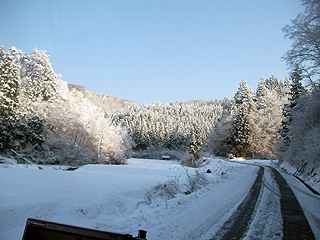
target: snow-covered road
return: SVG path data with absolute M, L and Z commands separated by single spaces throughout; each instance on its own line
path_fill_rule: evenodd
M 201 171 L 209 169 L 213 172 L 207 175 L 211 184 L 187 196 L 183 193 L 187 179 L 186 171 L 176 161 L 167 161 L 130 159 L 126 166 L 98 165 L 92 165 L 84 166 L 75 171 L 64 171 L 57 167 L 43 166 L 41 170 L 37 166 L 0 164 L 0 223 L 0 239 L 21 239 L 26 219 L 31 217 L 87 227 L 136 235 L 140 228 L 148 231 L 147 236 L 148 240 L 159 239 L 212 239 L 243 201 L 248 193 L 256 178 L 259 167 L 252 165 L 245 165 L 238 162 L 229 162 L 218 159 L 212 159 Z M 247 230 L 246 239 L 281 239 L 283 230 L 280 201 L 280 193 L 270 168 L 265 168 L 263 179 L 263 183 L 254 213 L 254 218 Z M 292 177 L 281 172 L 294 191 L 303 209 L 310 213 L 308 219 L 317 239 L 320 239 L 318 221 L 320 214 L 319 208 L 320 198 L 306 195 L 302 191 L 309 192 L 304 185 Z M 146 194 L 153 186 L 173 179 L 178 180 L 182 192 L 172 199 L 155 198 L 146 205 Z M 256 161 L 255 164 L 270 164 L 270 161 Z M 192 176 L 194 169 L 188 169 L 188 174 Z

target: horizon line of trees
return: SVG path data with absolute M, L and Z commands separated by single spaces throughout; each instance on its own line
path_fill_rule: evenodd
M 14 155 L 21 159 L 30 159 L 36 162 L 60 164 L 99 163 L 121 163 L 130 156 L 131 149 L 137 151 L 142 150 L 157 151 L 170 150 L 190 153 L 193 161 L 199 158 L 202 151 L 209 151 L 222 156 L 241 156 L 246 157 L 254 155 L 264 158 L 277 156 L 273 144 L 278 138 L 276 129 L 281 121 L 281 106 L 284 105 L 289 83 L 288 79 L 284 82 L 280 81 L 274 76 L 267 79 L 261 78 L 255 96 L 243 79 L 233 99 L 202 101 L 194 101 L 166 104 L 154 103 L 146 105 L 133 104 L 126 107 L 121 107 L 112 110 L 108 107 L 101 108 L 112 101 L 100 95 L 94 99 L 98 95 L 72 85 L 68 86 L 53 70 L 48 56 L 44 51 L 36 49 L 29 55 L 13 47 L 5 52 L 3 46 L 0 50 L 0 74 L 1 78 L 0 99 L 0 116 L 1 124 L 0 151 L 4 154 Z M 272 125 L 271 120 L 278 123 Z M 247 119 L 249 112 L 251 119 Z M 266 121 L 269 125 L 265 126 Z
M 136 151 L 168 151 L 187 152 L 192 163 L 201 157 L 201 152 L 210 152 L 218 156 L 233 157 L 278 159 L 308 174 L 320 174 L 320 142 L 319 138 L 320 126 L 320 88 L 320 2 L 316 0 L 301 0 L 307 9 L 283 29 L 285 36 L 293 41 L 292 47 L 283 57 L 292 71 L 289 78 L 280 81 L 273 75 L 266 79 L 262 77 L 255 93 L 242 79 L 233 98 L 220 101 L 193 101 L 163 105 L 158 103 L 146 105 L 123 103 L 118 107 L 110 106 L 112 99 L 72 86 L 68 86 L 53 70 L 48 56 L 44 51 L 36 49 L 29 55 L 13 47 L 6 52 L 2 46 L 0 50 L 0 153 L 14 156 L 22 161 L 30 159 L 35 162 L 57 164 L 114 163 L 123 163 L 130 155 L 132 149 Z M 304 80 L 307 84 L 303 85 Z
M 235 96 L 230 100 L 191 101 L 167 104 L 154 103 L 146 105 L 136 104 L 112 108 L 108 107 L 101 108 L 101 102 L 105 106 L 112 101 L 105 97 L 68 84 L 55 74 L 45 51 L 34 49 L 30 56 L 13 47 L 5 52 L 3 46 L 0 50 L 0 74 L 1 78 L 0 99 L 0 118 L 1 122 L 0 151 L 4 154 L 13 155 L 19 159 L 30 159 L 34 162 L 56 164 L 114 163 L 124 163 L 125 159 L 131 156 L 131 150 L 155 152 L 167 152 L 174 151 L 188 154 L 189 160 L 193 162 L 200 158 L 202 152 L 210 152 L 218 156 L 231 157 L 274 159 L 279 158 L 292 163 L 292 146 L 300 146 L 294 139 L 294 126 L 298 128 L 296 119 L 306 119 L 301 117 L 301 109 L 313 109 L 317 106 L 305 107 L 308 102 L 316 103 L 318 86 L 315 82 L 307 90 L 302 84 L 302 70 L 297 67 L 290 77 L 280 81 L 273 75 L 266 79 L 262 77 L 259 82 L 255 94 L 242 78 Z

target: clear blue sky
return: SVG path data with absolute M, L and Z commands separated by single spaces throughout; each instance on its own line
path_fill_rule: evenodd
M 159 102 L 166 103 L 178 101 L 232 98 L 242 77 L 246 80 L 249 86 L 255 89 L 261 76 L 270 77 L 273 72 L 276 77 L 284 79 L 289 72 L 280 58 L 291 45 L 290 40 L 284 38 L 281 28 L 297 16 L 304 9 L 298 0 L 122 0 L 0 0 L 0 44 L 7 49 L 14 46 L 29 54 L 34 47 L 45 50 L 49 54 L 55 73 L 62 73 L 64 81 L 84 86 L 91 90 L 141 103 Z

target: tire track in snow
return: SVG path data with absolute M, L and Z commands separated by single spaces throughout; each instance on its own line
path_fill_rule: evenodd
M 259 208 L 257 201 L 261 190 L 262 185 L 272 192 L 276 196 L 280 198 L 283 229 L 282 239 L 286 240 L 315 239 L 315 237 L 306 218 L 302 208 L 292 190 L 286 181 L 277 170 L 272 167 L 268 166 L 272 171 L 275 180 L 279 188 L 280 193 L 265 181 L 263 172 L 264 167 L 255 164 L 247 163 L 242 163 L 245 164 L 260 167 L 256 180 L 249 192 L 243 201 L 239 206 L 235 212 L 217 233 L 212 239 L 220 239 L 224 240 L 231 239 L 241 239 L 245 237 L 253 220 L 255 212 L 255 208 Z M 255 198 L 250 197 L 255 194 Z
M 262 178 L 264 174 L 264 169 L 265 168 L 261 167 L 257 174 L 258 175 L 249 192 L 243 201 L 239 206 L 235 212 L 227 221 L 217 233 L 212 240 L 220 239 L 222 240 L 237 239 L 241 239 L 247 230 L 250 224 L 251 220 L 260 192 L 262 184 Z
M 287 182 L 275 168 L 271 168 L 277 182 L 279 186 L 281 197 L 280 199 L 281 203 L 281 211 L 283 219 L 283 240 L 291 240 L 306 239 L 310 240 L 315 239 L 314 235 L 311 229 L 302 209 L 295 195 L 289 186 Z
M 253 214 L 252 221 L 245 235 L 242 239 L 245 240 L 261 239 L 268 240 L 281 240 L 283 235 L 282 230 L 283 230 L 282 221 L 280 199 L 280 192 L 277 184 L 270 168 L 266 167 L 265 168 L 263 179 L 263 186 L 260 192 L 260 195 L 256 204 L 256 208 Z

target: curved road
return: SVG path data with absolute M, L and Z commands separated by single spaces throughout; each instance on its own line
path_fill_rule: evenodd
M 265 167 L 257 166 L 260 167 L 256 179 L 248 193 L 237 209 L 233 214 L 216 233 L 212 240 L 220 239 L 222 240 L 237 239 L 241 239 L 246 237 L 252 223 L 258 211 L 257 209 L 262 207 L 258 204 L 264 204 L 263 201 L 259 201 L 259 197 L 264 187 L 268 188 L 273 194 L 277 196 L 274 201 L 279 201 L 279 197 L 280 199 L 282 220 L 282 239 L 289 240 L 300 240 L 306 239 L 311 240 L 315 238 L 307 220 L 299 203 L 291 189 L 284 178 L 281 175 L 275 168 L 269 167 L 271 169 L 274 179 L 278 186 L 279 190 L 275 190 L 270 188 L 267 183 L 264 182 L 264 171 Z M 281 239 L 281 234 L 276 233 L 275 239 Z

